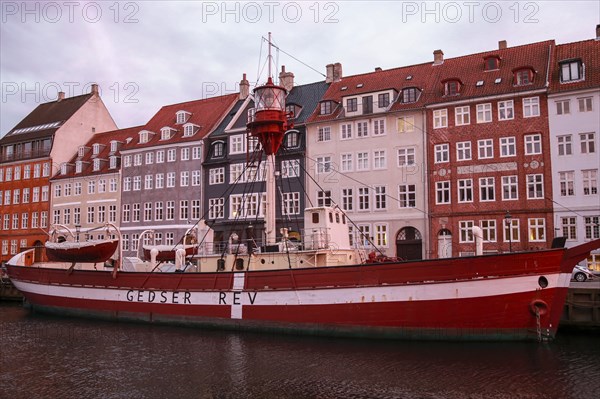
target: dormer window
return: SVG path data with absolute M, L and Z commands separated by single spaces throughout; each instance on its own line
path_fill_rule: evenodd
M 379 94 L 378 95 L 378 107 L 381 108 L 385 108 L 389 106 L 390 100 L 390 94 L 388 93 L 381 93 Z
M 298 148 L 300 144 L 300 135 L 298 131 L 289 131 L 285 136 L 285 147 L 288 148 Z
M 559 63 L 560 67 L 560 79 L 561 83 L 575 81 L 583 80 L 584 78 L 582 61 L 579 59 L 574 60 L 569 60 L 563 61 Z
M 194 135 L 197 131 L 199 127 L 197 125 L 191 124 L 187 124 L 183 126 L 184 130 L 184 137 L 190 137 Z
M 85 146 L 80 146 L 78 149 L 78 157 L 83 157 L 85 154 L 85 150 L 86 150 Z
M 93 171 L 99 171 L 101 163 L 100 164 L 100 159 L 97 158 L 93 160 Z
M 288 115 L 288 119 L 293 119 L 297 118 L 302 108 L 294 104 L 290 104 L 286 106 L 286 112 Z
M 212 149 L 213 147 L 212 156 L 214 158 L 219 158 L 224 156 L 225 143 L 222 141 L 218 141 L 214 143 L 213 142 Z
M 61 166 L 61 170 L 60 168 L 61 175 L 66 175 L 67 173 L 67 163 L 62 163 Z
M 81 173 L 82 171 L 83 164 L 82 161 L 76 161 L 75 168 L 75 172 L 77 173 Z
M 323 115 L 327 115 L 332 113 L 333 107 L 333 102 L 331 101 L 324 101 L 320 103 L 320 114 Z
M 110 169 L 114 169 L 117 168 L 118 164 L 118 157 L 116 156 L 111 156 L 109 159 L 109 167 Z
M 110 142 L 110 152 L 113 153 L 117 151 L 118 149 L 118 142 L 114 140 Z
M 176 122 L 177 124 L 181 124 L 186 123 L 189 118 L 191 115 L 192 114 L 186 111 L 178 111 L 176 114 Z
M 513 80 L 513 85 L 518 86 L 529 85 L 533 83 L 534 77 L 534 69 L 527 67 L 521 68 L 513 70 L 514 77 Z
M 92 145 L 92 154 L 94 155 L 98 155 L 100 152 L 100 144 L 96 143 Z
M 495 70 L 499 69 L 500 58 L 497 56 L 489 56 L 484 58 L 484 70 L 487 71 Z
M 401 102 L 404 103 L 409 103 L 416 102 L 419 97 L 420 91 L 418 88 L 414 87 L 410 87 L 408 88 L 404 88 L 402 91 Z
M 172 136 L 172 134 L 174 131 L 175 130 L 170 127 L 163 127 L 161 130 L 161 140 L 169 140 Z
M 357 110 L 357 98 L 350 98 L 346 100 L 346 112 L 356 112 Z
M 460 94 L 460 90 L 461 86 L 460 81 L 459 81 L 455 79 L 451 79 L 444 82 L 444 95 L 447 96 L 454 96 Z
M 149 131 L 145 130 L 139 132 L 139 144 L 143 144 L 148 142 L 150 139 L 151 135 Z

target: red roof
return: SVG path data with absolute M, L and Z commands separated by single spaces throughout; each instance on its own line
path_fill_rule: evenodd
M 555 55 L 552 64 L 550 92 L 561 92 L 600 87 L 600 40 L 592 39 L 589 40 L 558 45 L 556 46 Z M 560 62 L 569 60 L 580 60 L 584 66 L 584 79 L 571 82 L 561 83 L 560 78 Z
M 432 62 L 345 77 L 331 84 L 321 101 L 334 100 L 338 105 L 332 114 L 320 115 L 318 106 L 309 119 L 309 123 L 331 120 L 343 117 L 342 98 L 380 91 L 393 88 L 399 94 L 404 88 L 415 87 L 421 90 L 421 95 L 415 103 L 394 103 L 390 111 L 397 111 L 424 107 L 425 105 L 501 94 L 514 93 L 545 88 L 547 78 L 548 58 L 555 41 L 546 41 L 519 46 L 511 47 L 458 57 L 445 59 L 442 64 L 436 65 Z M 523 68 L 531 68 L 536 72 L 533 84 L 518 86 L 513 85 L 514 71 Z M 460 94 L 452 96 L 444 96 L 444 82 L 457 79 L 461 84 Z M 500 61 L 498 69 L 485 71 L 485 60 L 491 56 L 498 57 Z
M 120 161 L 117 165 L 117 168 L 109 169 L 109 159 L 112 155 L 120 157 L 120 152 L 126 144 L 128 138 L 134 138 L 144 126 L 137 126 L 128 128 L 104 132 L 95 134 L 84 146 L 86 150 L 83 157 L 79 157 L 77 152 L 69 162 L 68 173 L 64 175 L 59 172 L 54 176 L 52 180 L 57 180 L 61 179 L 95 175 L 100 175 L 106 173 L 114 173 L 120 170 Z M 93 165 L 94 159 L 101 159 L 99 171 L 93 171 Z M 83 161 L 81 173 L 75 173 L 75 163 L 78 161 Z M 116 140 L 119 144 L 116 152 L 112 153 L 110 143 Z M 100 144 L 100 150 L 98 154 L 93 154 L 93 144 Z
M 164 106 L 152 117 L 148 123 L 136 132 L 132 140 L 126 147 L 127 150 L 150 147 L 175 143 L 200 140 L 217 127 L 220 122 L 235 103 L 240 96 L 236 93 L 227 95 Z M 188 123 L 197 125 L 198 129 L 193 136 L 183 137 L 183 126 Z M 139 144 L 139 131 L 146 130 L 154 133 L 147 143 Z M 179 111 L 184 111 L 191 114 L 184 124 L 176 124 L 176 113 Z M 170 139 L 166 140 L 161 140 L 161 129 L 165 127 L 170 127 L 175 130 L 175 134 L 172 134 Z

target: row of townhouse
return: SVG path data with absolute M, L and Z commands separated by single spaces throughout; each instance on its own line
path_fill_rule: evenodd
M 278 155 L 277 230 L 286 226 L 292 238 L 302 233 L 304 207 L 338 204 L 353 221 L 349 241 L 373 244 L 391 256 L 413 259 L 468 255 L 474 253 L 473 225 L 482 227 L 486 252 L 500 252 L 549 247 L 556 236 L 566 237 L 568 246 L 600 236 L 599 154 L 598 150 L 600 91 L 599 39 L 559 45 L 549 41 L 508 48 L 503 41 L 496 50 L 448 59 L 437 49 L 432 62 L 344 77 L 341 64 L 329 64 L 325 81 L 295 86 L 293 74 L 282 69 L 278 81 L 288 92 L 286 103 L 291 122 Z M 108 221 L 120 226 L 124 256 L 136 256 L 143 230 L 154 230 L 154 235 L 144 235 L 145 243 L 174 245 L 202 218 L 214 232 L 209 251 L 222 251 L 233 238 L 259 246 L 264 234 L 265 177 L 258 142 L 246 133 L 246 124 L 255 107 L 245 75 L 238 93 L 162 107 L 145 125 L 118 130 L 94 89 L 89 95 L 42 104 L 0 140 L 0 177 L 2 261 L 23 248 L 43 243 L 49 224 L 63 224 L 86 233 L 87 238 L 104 238 L 104 231 L 88 229 Z M 594 253 L 588 263 L 600 269 L 600 254 Z M 85 111 L 91 97 L 96 112 Z

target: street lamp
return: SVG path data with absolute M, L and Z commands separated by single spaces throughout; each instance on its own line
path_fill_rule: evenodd
M 509 241 L 509 252 L 512 252 L 512 217 L 508 210 L 507 211 L 504 217 L 506 225 L 507 225 Z

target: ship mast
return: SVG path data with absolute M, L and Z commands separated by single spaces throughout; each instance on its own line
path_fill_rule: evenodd
M 255 113 L 248 118 L 247 130 L 251 135 L 258 138 L 267 157 L 265 168 L 266 178 L 265 231 L 266 245 L 276 244 L 276 201 L 275 178 L 275 156 L 283 140 L 284 133 L 287 129 L 287 119 L 285 109 L 285 103 L 286 91 L 283 87 L 274 85 L 272 78 L 271 64 L 272 60 L 271 49 L 271 34 L 269 31 L 268 40 L 268 78 L 265 84 L 254 89 Z

